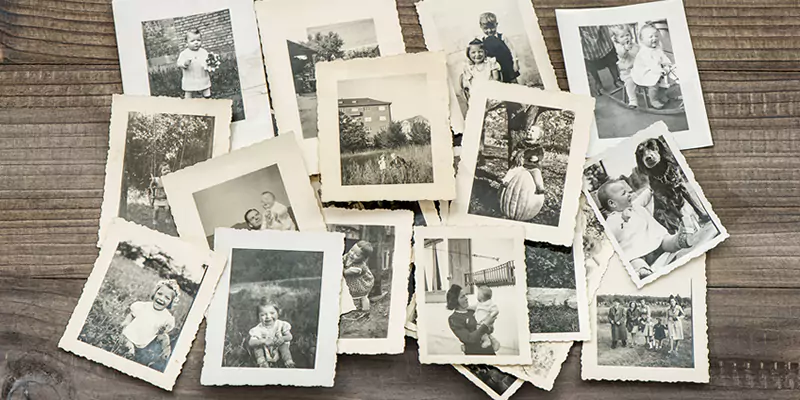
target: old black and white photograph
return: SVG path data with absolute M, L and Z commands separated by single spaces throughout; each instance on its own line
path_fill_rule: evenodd
M 277 123 L 281 132 L 293 131 L 301 138 L 309 173 L 318 173 L 317 153 L 318 149 L 317 100 L 315 63 L 358 58 L 370 58 L 405 53 L 405 48 L 400 28 L 397 10 L 392 0 L 341 0 L 329 1 L 323 9 L 314 0 L 302 0 L 298 2 L 267 2 L 255 3 L 264 54 Z
M 181 0 L 165 4 L 156 0 L 140 1 L 121 0 L 113 2 L 124 90 L 126 94 L 173 97 L 179 98 L 228 99 L 232 100 L 233 147 L 237 148 L 274 135 L 268 95 L 264 89 L 266 79 L 261 63 L 261 55 L 255 16 L 252 5 L 243 0 L 228 1 L 212 0 L 195 1 Z M 241 130 L 241 126 L 249 126 L 249 130 Z
M 523 381 L 512 375 L 506 373 L 491 365 L 478 364 L 472 365 L 454 365 L 454 368 L 457 370 L 479 388 L 485 392 L 489 397 L 495 400 L 507 400 L 522 386 Z
M 106 171 L 105 192 L 98 246 L 104 238 L 106 226 L 115 216 L 176 237 L 177 231 L 161 180 L 162 176 L 228 151 L 230 132 L 230 100 L 200 101 L 196 100 L 184 101 L 177 99 L 136 96 L 114 95 L 112 99 L 112 114 L 110 131 L 109 160 Z
M 613 259 L 591 306 L 593 330 L 591 341 L 584 343 L 582 354 L 582 373 L 584 379 L 604 379 L 623 380 L 708 382 L 709 376 L 708 361 L 708 340 L 706 322 L 706 306 L 705 255 L 701 255 L 679 270 L 639 290 L 627 277 L 625 269 L 617 257 Z
M 555 76 L 534 10 L 529 2 L 517 0 L 486 1 L 482 0 L 461 1 L 456 8 L 451 1 L 444 0 L 426 0 L 416 4 L 428 51 L 442 51 L 447 55 L 448 74 L 451 93 L 451 121 L 455 133 L 464 133 L 464 121 L 473 84 L 477 81 L 489 80 L 553 90 L 558 88 Z
M 682 148 L 711 146 L 711 138 L 685 18 L 680 0 L 650 4 L 602 9 L 574 10 L 558 10 L 557 16 L 563 45 L 565 49 L 565 61 L 571 88 L 575 93 L 588 94 L 596 99 L 594 132 L 589 154 L 596 154 L 658 121 L 665 123 L 676 136 L 676 140 Z
M 204 364 L 200 381 L 207 385 L 257 385 L 275 384 L 301 386 L 332 386 L 335 370 L 339 293 L 342 266 L 341 255 L 344 243 L 343 234 L 324 232 L 296 232 L 252 231 L 218 228 L 215 237 L 215 250 L 229 256 L 229 267 L 223 275 L 209 311 Z
M 168 236 L 120 219 L 113 219 L 94 268 L 59 346 L 67 350 L 169 390 L 174 383 L 211 297 L 213 288 L 224 266 L 224 259 Z
M 545 243 L 526 241 L 525 246 L 527 282 L 527 301 L 531 341 L 576 341 L 589 339 L 588 302 L 586 292 L 586 272 L 584 268 L 582 251 L 573 251 L 574 247 L 557 246 Z M 576 244 L 581 242 L 577 239 Z
M 282 135 L 266 141 L 220 156 L 167 175 L 162 179 L 181 238 L 208 247 L 213 246 L 215 229 L 220 227 L 247 230 L 273 230 L 286 231 L 307 230 L 326 231 L 325 224 L 316 197 L 308 179 L 297 140 L 291 135 Z
M 524 307 L 525 289 L 524 252 L 521 240 L 522 232 L 520 228 L 478 227 L 471 229 L 448 227 L 415 228 L 415 251 L 418 341 L 420 345 L 420 363 L 450 363 L 473 364 L 490 362 L 494 364 L 530 364 L 530 333 L 528 327 L 528 310 Z
M 361 354 L 400 354 L 404 348 L 405 296 L 397 296 L 406 292 L 407 276 L 410 259 L 413 213 L 405 210 L 392 211 L 388 210 L 353 210 L 330 208 L 324 210 L 324 215 L 329 231 L 342 233 L 345 237 L 342 275 L 346 285 L 341 295 L 343 302 L 349 302 L 352 310 L 340 316 L 338 353 Z
M 640 287 L 675 269 L 689 260 L 709 250 L 726 239 L 728 234 L 711 208 L 684 159 L 663 123 L 656 123 L 623 143 L 587 161 L 584 173 L 586 195 L 635 283 Z
M 454 198 L 455 184 L 453 174 L 451 136 L 447 121 L 446 70 L 443 53 L 428 53 L 317 63 L 316 75 L 318 79 L 320 145 L 327 150 L 319 153 L 320 169 L 324 176 L 322 193 L 323 201 L 380 200 L 434 200 Z
M 450 219 L 454 222 L 512 225 L 526 226 L 528 239 L 563 245 L 571 245 L 581 181 L 579 176 L 588 140 L 592 100 L 565 93 L 550 93 L 539 90 L 507 85 L 482 83 L 474 94 L 473 102 L 467 122 L 467 131 L 463 142 L 457 186 L 459 196 L 451 205 Z

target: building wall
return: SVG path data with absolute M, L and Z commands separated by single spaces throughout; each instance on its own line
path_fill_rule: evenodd
M 356 107 L 351 107 L 343 104 L 340 109 L 343 113 L 351 117 L 362 121 L 370 134 L 377 134 L 382 130 L 388 128 L 391 122 L 391 105 L 376 105 Z
M 173 64 L 182 50 L 186 48 L 186 32 L 196 29 L 200 29 L 202 37 L 202 47 L 210 52 L 218 54 L 224 57 L 235 57 L 235 46 L 233 37 L 229 9 L 214 12 L 162 20 L 144 22 L 143 29 L 147 56 L 151 67 L 163 66 Z

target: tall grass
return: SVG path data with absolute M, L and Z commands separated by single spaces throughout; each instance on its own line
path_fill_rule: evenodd
M 121 324 L 129 311 L 130 305 L 137 301 L 150 301 L 154 285 L 161 279 L 157 273 L 149 269 L 140 267 L 130 260 L 116 253 L 98 293 L 90 310 L 85 323 L 78 337 L 80 341 L 118 355 L 124 354 L 124 343 L 121 335 L 122 329 Z M 175 329 L 169 335 L 173 350 L 194 299 L 182 289 L 178 300 L 171 311 L 175 319 Z
M 374 150 L 356 153 L 346 153 L 341 155 L 341 161 L 342 185 L 366 185 L 389 184 L 434 183 L 431 145 L 407 145 L 396 149 Z M 382 178 L 378 163 L 381 154 L 386 154 L 387 163 L 392 152 L 406 160 L 410 164 L 406 169 L 386 169 Z
M 247 343 L 249 339 L 249 330 L 258 324 L 257 305 L 263 296 L 272 302 L 280 307 L 280 319 L 291 324 L 293 338 L 290 345 L 292 356 L 297 368 L 313 369 L 315 365 L 319 316 L 321 279 L 317 278 L 299 278 L 276 281 L 236 284 L 231 287 L 228 303 L 228 314 L 223 352 L 222 367 L 258 367 Z
M 580 330 L 579 325 L 579 317 L 577 309 L 570 308 L 566 305 L 548 305 L 534 304 L 528 303 L 529 319 L 529 327 L 531 333 L 548 333 L 577 332 Z

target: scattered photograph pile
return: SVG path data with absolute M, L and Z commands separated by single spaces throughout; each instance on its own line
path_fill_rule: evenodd
M 582 342 L 581 375 L 584 380 L 709 382 L 705 255 L 729 237 L 682 152 L 712 144 L 682 1 L 667 0 L 618 8 L 555 10 L 571 92 L 560 92 L 533 7 L 527 0 L 423 0 L 416 4 L 428 52 L 406 54 L 396 4 L 393 0 L 197 1 L 113 0 L 124 92 L 112 96 L 108 159 L 98 237 L 99 255 L 58 347 L 171 391 L 205 317 L 205 345 L 200 384 L 212 386 L 334 386 L 338 354 L 369 355 L 409 354 L 408 340 L 417 340 L 420 364 L 449 364 L 492 399 L 508 399 L 527 383 L 551 391 L 574 342 Z

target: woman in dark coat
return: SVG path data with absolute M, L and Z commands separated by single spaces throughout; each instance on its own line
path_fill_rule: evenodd
M 446 297 L 446 305 L 448 310 L 454 310 L 448 320 L 450 328 L 454 334 L 463 344 L 462 348 L 465 355 L 494 355 L 496 354 L 492 347 L 484 348 L 481 345 L 481 339 L 483 335 L 489 333 L 489 327 L 483 324 L 479 324 L 475 319 L 473 310 L 468 309 L 468 300 L 460 285 L 454 284 L 448 291 Z

